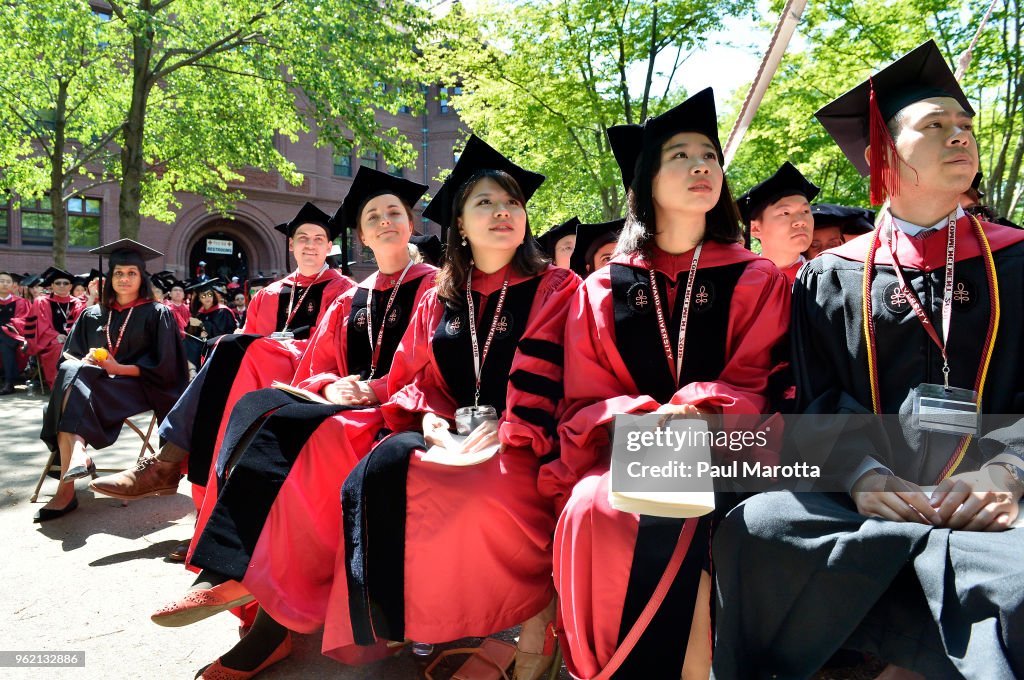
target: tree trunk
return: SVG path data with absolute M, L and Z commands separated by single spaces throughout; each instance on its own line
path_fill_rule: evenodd
M 122 174 L 119 203 L 120 238 L 138 239 L 140 223 L 140 210 L 142 198 L 142 183 L 146 169 L 144 154 L 144 130 L 146 111 L 150 89 L 150 65 L 153 35 L 151 31 L 144 36 L 136 34 L 133 38 L 133 84 L 131 102 L 123 133 L 121 155 Z
M 54 137 L 50 162 L 50 187 L 49 191 L 52 226 L 52 252 L 55 267 L 66 269 L 66 255 L 68 243 L 67 215 L 64 205 L 64 193 L 65 177 L 63 165 L 66 139 L 66 109 L 68 93 L 68 81 L 59 80 L 56 100 Z

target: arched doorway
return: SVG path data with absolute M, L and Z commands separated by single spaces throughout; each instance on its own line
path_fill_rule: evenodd
M 191 247 L 188 260 L 188 276 L 193 279 L 197 274 L 200 261 L 205 263 L 205 271 L 209 278 L 219 277 L 228 282 L 234 275 L 244 282 L 249 276 L 249 266 L 250 258 L 245 244 L 229 231 L 215 228 L 203 233 Z

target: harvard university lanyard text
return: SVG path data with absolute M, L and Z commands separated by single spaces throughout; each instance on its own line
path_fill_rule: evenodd
M 509 276 L 507 271 L 502 287 L 485 343 L 481 354 L 477 337 L 475 309 L 471 293 L 472 271 L 472 263 L 467 281 L 466 290 L 469 319 L 469 327 L 474 359 L 475 383 L 474 406 L 479 408 L 479 400 L 481 385 L 482 368 L 488 354 L 497 326 L 500 322 L 509 283 Z
M 680 385 L 684 355 L 684 349 L 688 320 L 688 316 L 698 263 L 703 244 L 701 243 L 695 248 L 687 280 L 684 296 L 677 347 L 677 351 L 674 356 L 668 331 L 665 312 L 662 305 L 654 270 L 653 268 L 649 269 L 650 280 L 654 304 L 663 346 L 670 369 L 674 365 L 676 390 Z
M 366 309 L 367 330 L 371 349 L 371 366 L 367 380 L 372 379 L 375 374 L 381 349 L 382 341 L 387 318 L 406 275 L 414 262 L 410 259 L 393 288 L 381 318 L 381 324 L 375 341 L 372 329 L 372 310 L 373 290 L 370 290 L 367 298 Z

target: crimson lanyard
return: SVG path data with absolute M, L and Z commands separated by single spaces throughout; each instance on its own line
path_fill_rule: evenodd
M 673 355 L 667 325 L 653 268 L 649 270 L 652 293 L 663 346 L 670 368 L 675 364 L 675 384 L 677 389 L 679 388 L 683 363 L 685 341 L 691 297 L 700 254 L 702 249 L 702 242 L 695 248 L 687 280 L 684 296 L 682 316 L 680 323 L 677 351 L 674 357 Z
M 124 322 L 119 331 L 116 344 L 111 342 L 110 329 L 112 321 L 112 310 L 108 311 L 108 319 L 105 330 L 107 344 L 112 356 L 116 357 L 122 341 L 125 332 L 135 307 L 134 306 L 129 309 Z
M 386 320 L 406 275 L 414 262 L 410 259 L 393 288 L 381 318 L 381 325 L 375 342 L 372 329 L 372 311 L 373 289 L 369 291 L 366 307 L 366 314 L 368 337 L 372 350 L 370 371 L 367 380 L 373 379 L 375 373 L 381 349 Z
M 311 284 L 305 289 L 300 297 L 297 305 L 293 308 L 296 287 L 298 287 L 298 277 L 301 275 L 298 269 L 294 272 L 295 280 L 290 290 L 289 305 L 287 311 L 287 317 L 284 326 L 280 332 L 286 332 L 294 316 L 301 307 L 306 296 L 312 288 L 317 283 L 324 272 L 329 269 L 325 263 Z
M 474 406 L 479 408 L 479 400 L 481 384 L 482 366 L 486 359 L 497 327 L 501 321 L 501 315 L 509 283 L 509 273 L 506 273 L 492 321 L 484 346 L 482 356 L 479 347 L 476 326 L 475 309 L 471 293 L 472 271 L 472 262 L 467 282 L 466 292 L 469 317 L 470 334 L 473 352 L 475 373 L 475 387 Z
M 944 362 L 942 369 L 945 387 L 949 389 L 949 377 L 950 371 L 946 346 L 948 342 L 949 331 L 951 327 L 955 257 L 956 211 L 949 214 L 948 223 L 947 245 L 942 306 L 942 335 L 941 339 L 914 291 L 908 285 L 897 257 L 893 226 L 890 220 L 881 231 L 892 255 L 895 274 L 899 282 L 901 290 L 930 338 L 939 349 Z

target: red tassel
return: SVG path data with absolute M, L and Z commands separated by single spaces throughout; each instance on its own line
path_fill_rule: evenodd
M 870 200 L 873 205 L 881 205 L 887 197 L 895 195 L 899 192 L 899 157 L 889 130 L 878 106 L 873 80 L 869 78 L 869 154 L 870 176 Z

